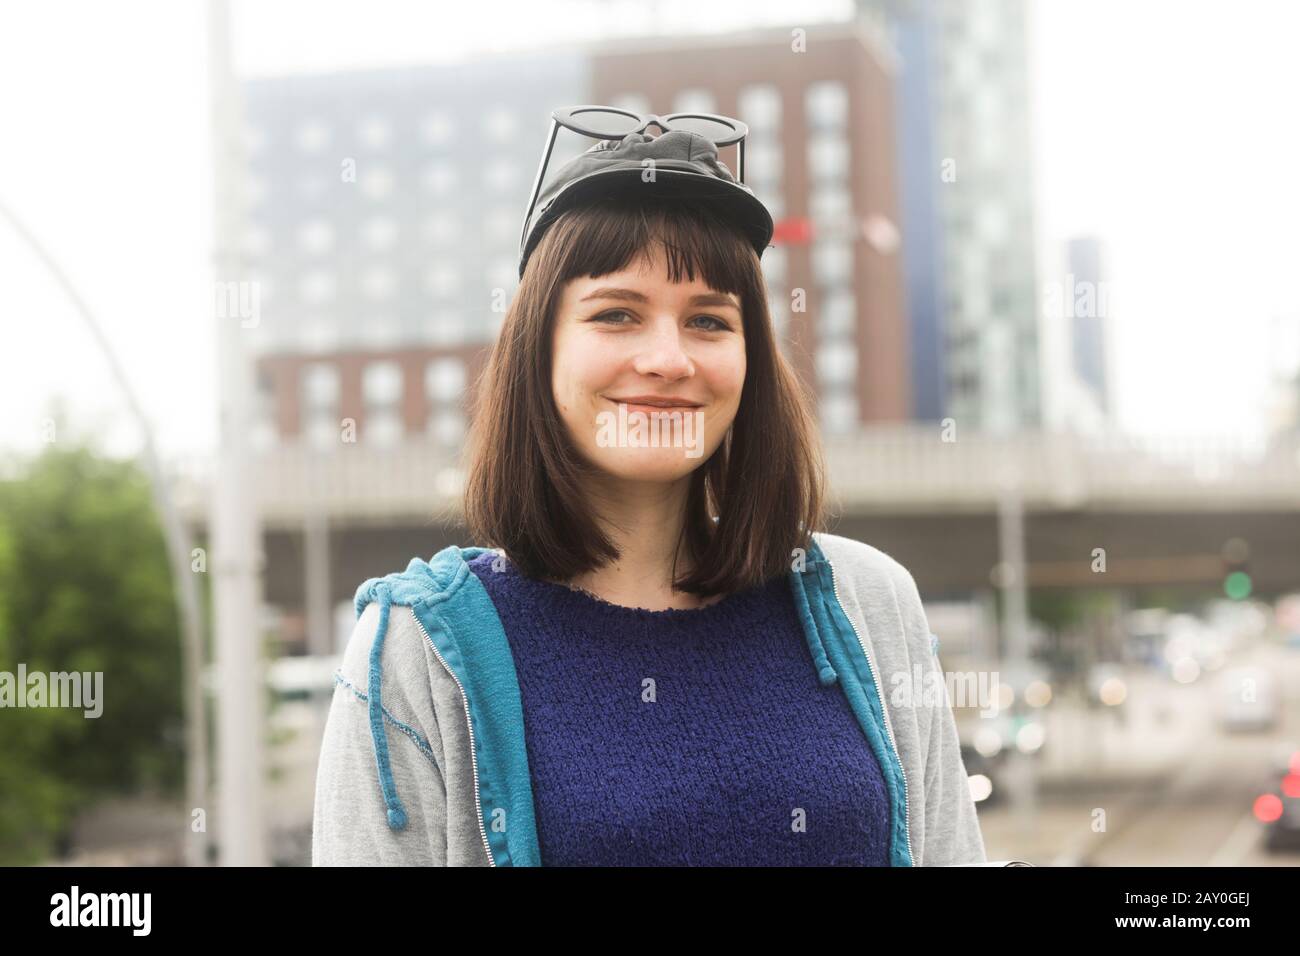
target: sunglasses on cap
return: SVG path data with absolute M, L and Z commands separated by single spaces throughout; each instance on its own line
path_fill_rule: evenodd
M 608 106 L 584 105 L 558 109 L 551 112 L 551 125 L 532 190 L 520 241 L 524 243 L 559 129 L 563 127 L 583 135 L 600 140 L 621 140 L 629 134 L 643 132 L 653 124 L 663 132 L 687 131 L 709 140 L 718 148 L 738 144 L 737 182 L 744 184 L 745 139 L 750 131 L 744 122 L 727 116 L 693 112 L 672 113 L 661 117 Z

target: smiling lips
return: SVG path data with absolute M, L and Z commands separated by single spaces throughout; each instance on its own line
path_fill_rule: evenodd
M 640 411 L 646 413 L 675 409 L 685 410 L 701 408 L 702 405 L 681 399 L 668 398 L 649 396 L 631 396 L 620 398 L 607 398 L 613 403 L 626 405 L 629 411 Z

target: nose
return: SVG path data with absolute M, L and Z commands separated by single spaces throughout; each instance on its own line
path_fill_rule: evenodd
M 694 371 L 693 362 L 683 349 L 680 330 L 674 319 L 668 318 L 653 323 L 640 351 L 635 360 L 634 367 L 638 374 L 659 376 L 670 382 L 692 375 Z

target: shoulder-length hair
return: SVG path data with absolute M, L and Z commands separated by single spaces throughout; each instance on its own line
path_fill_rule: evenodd
M 531 255 L 489 359 L 476 384 L 466 456 L 464 517 L 474 542 L 500 549 L 528 576 L 565 581 L 617 559 L 620 552 L 601 527 L 584 494 L 584 477 L 593 472 L 571 443 L 552 393 L 552 328 L 565 283 L 578 276 L 600 277 L 624 269 L 658 242 L 664 249 L 672 282 L 700 274 L 712 289 L 740 296 L 747 367 L 736 417 L 718 448 L 691 473 L 682 534 L 693 568 L 682 578 L 672 571 L 675 589 L 703 596 L 727 594 L 764 583 L 791 568 L 796 548 L 810 549 L 812 531 L 824 529 L 824 461 L 810 394 L 779 349 L 774 336 L 759 257 L 743 234 L 703 203 L 649 203 L 643 198 L 634 201 L 608 200 L 571 209 L 550 227 Z

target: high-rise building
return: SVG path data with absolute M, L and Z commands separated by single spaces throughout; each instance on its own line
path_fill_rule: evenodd
M 1032 202 L 1033 194 L 1027 86 L 1026 11 L 1022 0 L 857 0 L 858 17 L 885 30 L 900 57 L 896 84 L 904 246 L 916 418 L 949 418 L 992 432 L 1040 425 L 1042 418 L 1039 372 L 1038 306 Z

